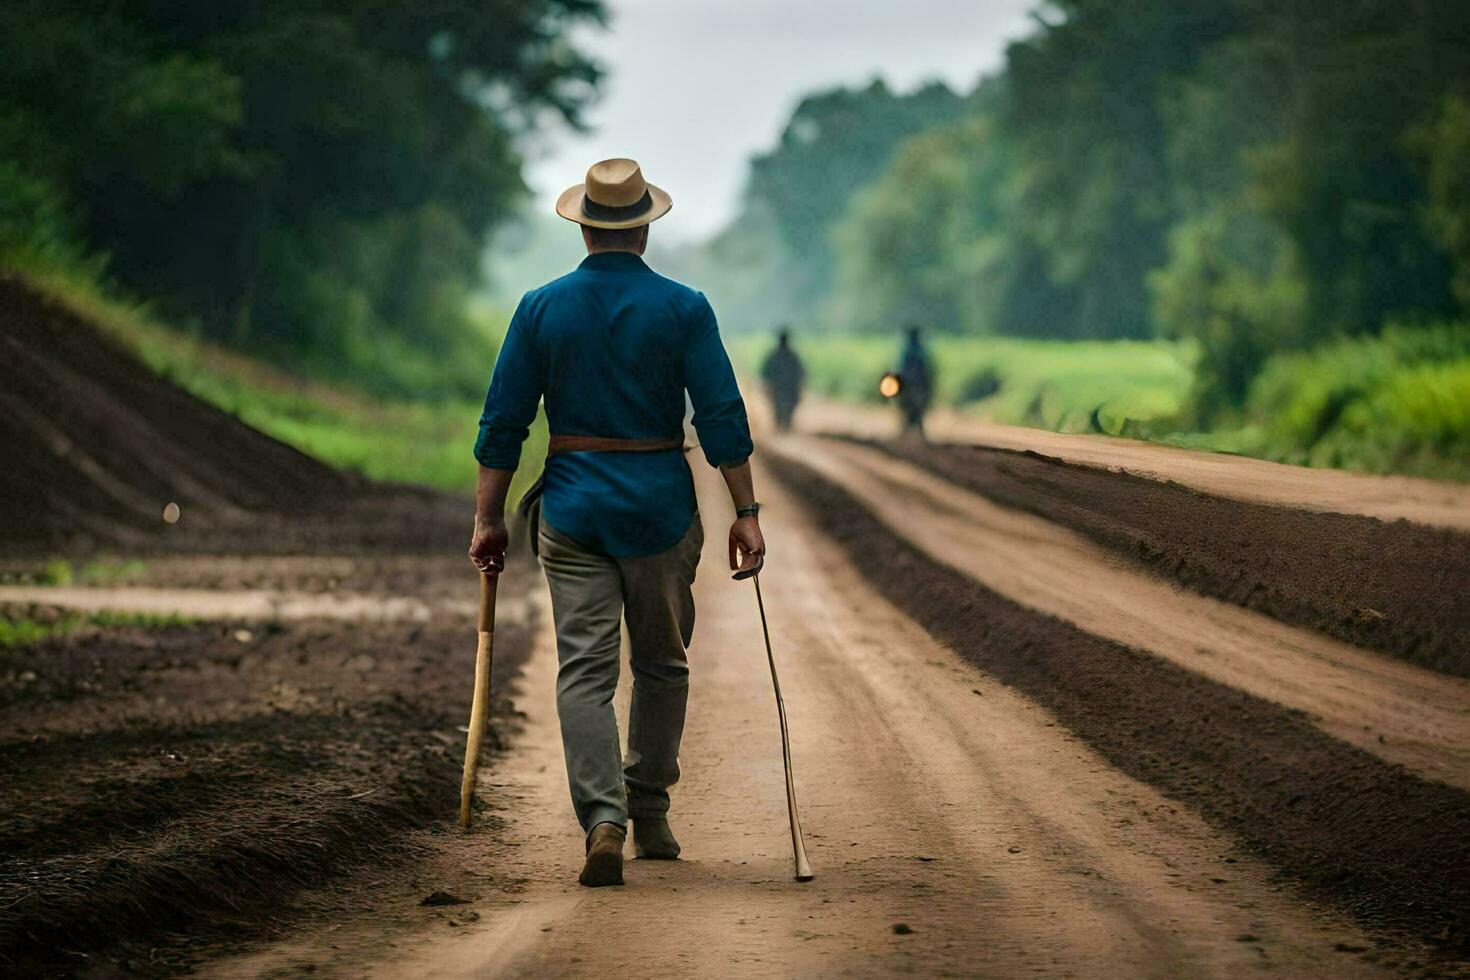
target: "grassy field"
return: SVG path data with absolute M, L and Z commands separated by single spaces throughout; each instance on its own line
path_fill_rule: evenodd
M 1470 323 L 1389 327 L 1382 335 L 1334 341 L 1315 350 L 1274 354 L 1254 382 L 1244 405 L 1203 431 L 1188 423 L 1195 348 L 1172 342 L 1066 342 L 977 337 L 935 337 L 930 345 L 937 375 L 937 402 L 978 417 L 1069 432 L 1106 432 L 1205 450 L 1230 452 L 1296 464 L 1462 480 L 1470 479 Z M 796 339 L 813 390 L 838 400 L 878 402 L 877 380 L 898 361 L 898 337 L 819 335 Z M 756 378 L 762 358 L 772 345 L 770 337 L 745 335 L 730 339 L 731 356 L 745 378 Z
M 1104 431 L 1116 434 L 1178 414 L 1191 384 L 1193 351 L 1188 345 L 1163 342 L 1062 342 L 973 337 L 936 337 L 929 343 L 936 370 L 937 402 L 1002 422 L 1037 426 L 1063 431 L 1093 431 L 1093 413 Z M 796 339 L 813 390 L 837 399 L 878 402 L 877 380 L 898 361 L 899 341 L 896 337 L 828 335 Z M 757 378 L 760 361 L 772 344 L 768 337 L 740 336 L 730 340 L 731 357 L 745 378 Z
M 423 484 L 451 490 L 472 490 L 477 469 L 471 453 L 481 405 L 464 399 L 433 401 L 385 401 L 345 387 L 297 377 L 237 352 L 201 341 L 159 321 L 143 308 L 120 303 L 78 277 L 30 271 L 31 281 L 131 347 L 156 371 L 200 397 L 238 416 L 245 422 L 320 459 L 378 480 Z M 545 423 L 538 418 L 522 455 L 527 464 L 519 473 L 513 495 L 533 477 L 545 452 Z M 477 315 L 497 322 L 502 319 L 491 309 L 479 309 Z M 492 364 L 484 366 L 487 382 Z

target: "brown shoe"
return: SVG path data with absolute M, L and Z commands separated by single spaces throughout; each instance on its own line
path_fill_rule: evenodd
M 624 828 L 610 822 L 603 822 L 596 825 L 587 836 L 587 851 L 585 865 L 578 880 L 585 887 L 599 887 L 623 884 L 623 860 L 622 851 L 626 836 Z
M 659 818 L 633 819 L 636 856 L 641 859 L 673 860 L 679 858 L 680 846 L 672 834 L 666 819 Z

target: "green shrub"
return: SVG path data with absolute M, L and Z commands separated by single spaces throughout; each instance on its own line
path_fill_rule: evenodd
M 25 618 L 13 620 L 0 616 L 0 650 L 20 648 L 32 645 L 61 631 L 58 624 L 48 624 Z
M 1401 472 L 1461 478 L 1470 474 L 1470 323 L 1425 327 L 1393 326 L 1377 337 L 1338 340 L 1306 353 L 1278 355 L 1270 360 L 1252 387 L 1247 404 L 1247 421 L 1264 432 L 1263 454 L 1288 462 L 1383 472 Z
M 83 251 L 78 245 L 79 236 L 62 193 L 49 183 L 26 173 L 10 161 L 0 158 L 0 255 L 22 264 L 45 261 L 61 264 L 81 263 Z
M 73 568 L 67 560 L 53 560 L 44 567 L 37 577 L 38 584 L 49 586 L 66 586 L 72 584 L 74 577 Z

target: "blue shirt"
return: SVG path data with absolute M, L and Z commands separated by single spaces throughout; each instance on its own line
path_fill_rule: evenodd
M 517 308 L 500 351 L 480 421 L 474 456 L 486 468 L 514 469 L 542 396 L 551 434 L 640 439 L 682 438 L 686 390 L 694 410 L 693 421 L 705 459 L 713 466 L 739 466 L 753 451 L 745 408 L 711 308 L 703 294 L 653 272 L 638 256 L 625 251 L 590 254 L 575 271 L 526 294 Z M 658 452 L 557 453 L 546 461 L 542 518 L 582 546 L 617 558 L 656 554 L 676 545 L 687 531 L 695 513 L 694 489 L 684 453 L 677 449 Z

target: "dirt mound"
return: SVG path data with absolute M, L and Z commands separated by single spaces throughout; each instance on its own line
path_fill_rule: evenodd
M 1406 930 L 1462 955 L 1470 938 L 1470 793 L 1427 781 L 1322 733 L 1300 715 L 1017 604 L 930 558 L 890 530 L 843 490 L 810 468 L 788 457 L 767 457 L 768 464 L 785 485 L 797 488 L 812 520 L 850 554 L 857 568 L 896 605 L 960 655 L 1042 705 L 1120 771 L 1158 787 L 1238 837 L 1307 887 L 1372 926 Z
M 449 539 L 423 540 L 423 510 L 457 509 L 459 537 L 467 534 L 466 507 L 457 496 L 378 486 L 334 469 L 254 429 L 157 375 L 122 345 L 16 277 L 0 276 L 0 511 L 7 521 L 0 548 L 13 555 L 123 548 L 132 551 L 241 549 L 256 552 L 371 550 L 388 545 L 416 550 L 443 547 Z M 176 502 L 184 518 L 175 525 L 163 521 L 167 504 Z
M 1306 511 L 1216 497 L 1178 485 L 1072 463 L 1034 453 L 966 446 L 870 443 L 1001 504 L 1065 526 L 1200 593 L 1457 676 L 1470 677 L 1470 602 L 1470 535 L 1401 521 L 1387 522 L 1360 516 Z

